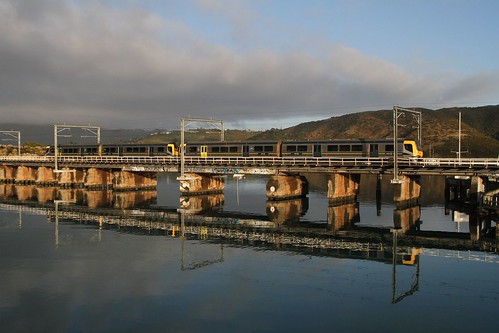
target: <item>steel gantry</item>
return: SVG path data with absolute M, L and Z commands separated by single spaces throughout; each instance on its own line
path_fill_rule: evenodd
M 61 134 L 62 132 L 70 130 L 72 128 L 78 128 L 88 132 L 92 134 L 87 136 L 80 136 L 83 137 L 97 137 L 97 144 L 100 144 L 101 132 L 100 127 L 95 126 L 75 125 L 54 125 L 54 163 L 55 169 L 54 167 L 54 172 L 58 173 L 59 172 L 65 172 L 58 169 L 58 137 L 72 137 L 68 134 Z
M 13 140 L 17 139 L 18 149 L 18 155 L 21 155 L 21 132 L 19 131 L 9 130 L 11 131 L 0 131 L 0 133 L 1 133 L 12 138 L 8 139 L 2 139 L 5 140 Z
M 393 155 L 394 163 L 394 177 L 391 181 L 392 184 L 400 184 L 401 180 L 398 177 L 398 127 L 404 125 L 399 125 L 398 118 L 406 113 L 410 113 L 417 122 L 418 137 L 417 142 L 418 140 L 418 146 L 421 147 L 421 140 L 422 118 L 422 113 L 419 111 L 412 110 L 395 106 L 393 108 L 393 130 L 394 136 L 393 140 L 394 146 L 394 151 Z
M 218 120 L 198 118 L 183 118 L 182 116 L 180 125 L 181 127 L 181 143 L 180 147 L 181 161 L 181 175 L 177 180 L 184 180 L 185 178 L 184 172 L 185 166 L 185 128 L 194 123 L 203 123 L 220 124 L 221 136 L 221 141 L 225 141 L 224 134 L 224 123 L 222 120 Z

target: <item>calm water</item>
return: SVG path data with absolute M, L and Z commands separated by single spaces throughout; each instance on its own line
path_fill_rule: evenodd
M 278 246 L 274 243 L 236 238 L 227 239 L 200 234 L 183 238 L 170 232 L 103 224 L 87 221 L 84 213 L 75 219 L 63 214 L 55 223 L 52 201 L 37 204 L 32 195 L 22 206 L 8 198 L 0 207 L 0 328 L 2 332 L 254 332 L 463 332 L 497 329 L 497 308 L 499 301 L 499 256 L 492 252 L 416 247 L 415 260 L 404 265 L 396 258 L 394 266 L 391 254 L 384 256 L 348 249 L 319 251 L 309 247 Z M 443 231 L 469 239 L 470 227 L 465 215 L 444 209 L 443 180 L 437 177 L 424 179 L 422 196 L 418 210 L 421 222 L 418 228 L 424 232 Z M 252 216 L 263 225 L 269 225 L 265 192 L 266 177 L 251 177 L 237 181 L 229 177 L 226 183 L 222 205 L 215 211 Z M 391 202 L 389 179 L 383 180 L 381 201 L 376 202 L 375 179 L 362 179 L 360 197 L 350 227 L 360 231 L 364 228 L 387 229 L 393 227 L 395 207 Z M 310 232 L 328 230 L 328 206 L 323 179 L 319 176 L 310 178 L 311 189 L 301 216 L 283 227 L 291 230 L 301 228 Z M 162 175 L 159 182 L 158 192 L 141 196 L 147 203 L 140 206 L 171 211 L 179 205 L 178 183 L 173 175 Z M 106 208 L 92 208 L 93 215 L 108 214 Z M 127 207 L 124 211 L 140 215 L 144 211 Z M 92 194 L 85 194 L 85 202 L 92 205 Z M 117 198 L 112 194 L 109 198 L 116 204 Z

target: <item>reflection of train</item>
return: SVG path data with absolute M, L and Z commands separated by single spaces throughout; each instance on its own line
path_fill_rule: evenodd
M 251 141 L 189 142 L 185 144 L 185 155 L 205 157 L 212 156 L 240 156 L 244 157 L 257 156 L 273 156 L 278 157 L 297 156 L 320 157 L 389 157 L 393 155 L 394 148 L 393 140 L 322 140 L 318 141 Z M 78 145 L 58 145 L 58 154 L 64 156 L 86 156 L 90 155 L 105 156 L 178 156 L 180 147 L 171 142 L 162 144 L 122 144 Z M 401 156 L 422 157 L 423 153 L 414 140 L 399 139 L 397 150 Z M 55 149 L 51 146 L 48 153 L 53 156 Z

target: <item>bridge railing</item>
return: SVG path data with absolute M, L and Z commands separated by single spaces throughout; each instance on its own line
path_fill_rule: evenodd
M 384 167 L 393 165 L 393 158 L 358 157 L 310 157 L 296 156 L 282 157 L 264 156 L 242 157 L 238 156 L 230 157 L 209 157 L 185 156 L 186 165 L 225 165 L 232 166 L 239 165 L 261 167 L 267 166 L 306 167 Z M 159 165 L 173 165 L 180 164 L 180 157 L 166 156 L 58 156 L 58 163 L 89 165 L 96 164 L 123 165 L 130 164 Z M 493 158 L 399 158 L 397 163 L 401 166 L 428 167 L 483 168 L 499 168 L 499 158 Z M 39 163 L 50 164 L 55 162 L 54 156 L 0 156 L 0 162 L 7 164 Z

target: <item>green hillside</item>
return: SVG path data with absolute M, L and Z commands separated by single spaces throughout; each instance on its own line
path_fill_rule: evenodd
M 449 108 L 436 110 L 422 109 L 415 109 L 422 112 L 422 147 L 427 157 L 455 157 L 458 149 L 458 113 L 462 113 L 462 128 L 461 137 L 463 157 L 499 157 L 499 105 L 469 108 Z M 225 130 L 225 140 L 229 141 L 250 140 L 285 140 L 348 139 L 362 138 L 367 139 L 378 139 L 393 138 L 393 110 L 378 110 L 349 114 L 322 120 L 303 123 L 286 129 L 273 129 L 265 131 L 231 130 Z M 219 130 L 196 129 L 185 133 L 185 141 L 221 140 Z M 403 125 L 399 129 L 399 137 L 417 138 L 416 122 L 409 113 L 399 118 L 399 123 Z M 180 131 L 174 131 L 168 133 L 153 135 L 145 139 L 140 140 L 140 142 L 180 142 Z

